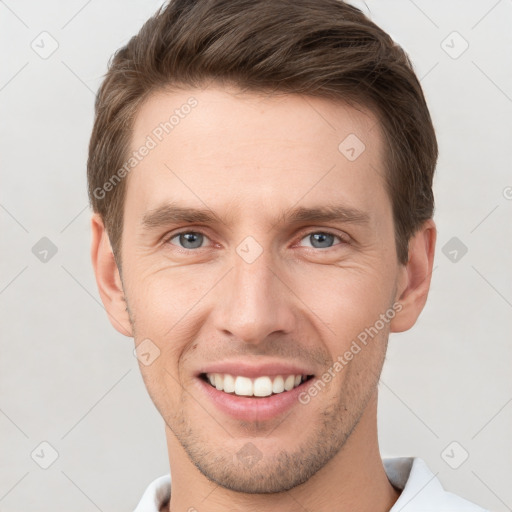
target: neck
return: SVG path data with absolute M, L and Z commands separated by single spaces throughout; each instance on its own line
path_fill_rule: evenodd
M 179 512 L 191 510 L 207 510 L 211 512 L 219 512 L 227 510 L 246 512 L 263 509 L 269 512 L 294 512 L 298 509 L 315 510 L 336 510 L 342 512 L 388 512 L 399 497 L 400 492 L 393 487 L 386 476 L 380 455 L 378 444 L 376 415 L 377 411 L 377 392 L 376 392 L 355 428 L 340 451 L 325 466 L 306 482 L 285 492 L 269 494 L 244 494 L 225 489 L 209 481 L 192 463 L 170 430 L 166 430 L 172 476 L 171 497 L 168 512 Z

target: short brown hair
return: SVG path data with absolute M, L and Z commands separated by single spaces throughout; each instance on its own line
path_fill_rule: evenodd
M 89 146 L 88 169 L 89 196 L 93 209 L 101 215 L 119 264 L 126 180 L 120 180 L 106 192 L 102 188 L 127 159 L 134 119 L 142 102 L 152 93 L 167 86 L 200 87 L 210 81 L 237 86 L 241 90 L 254 92 L 302 94 L 366 106 L 377 116 L 386 140 L 385 170 L 387 191 L 392 203 L 398 261 L 403 264 L 408 262 L 408 240 L 426 220 L 432 217 L 434 208 L 432 184 L 438 153 L 436 136 L 421 87 L 406 53 L 381 29 L 356 8 L 340 0 L 171 0 L 143 25 L 139 33 L 115 53 L 109 64 L 109 69 L 96 97 L 94 126 Z

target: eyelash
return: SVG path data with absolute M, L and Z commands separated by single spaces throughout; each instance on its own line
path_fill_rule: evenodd
M 327 230 L 312 230 L 304 234 L 299 238 L 299 242 L 311 235 L 319 233 L 330 235 L 340 240 L 340 242 L 330 247 L 325 248 L 305 247 L 309 249 L 324 251 L 334 248 L 339 245 L 345 245 L 350 242 L 342 236 L 331 231 Z M 200 247 L 196 249 L 188 249 L 171 243 L 171 240 L 181 235 L 190 233 L 199 234 L 209 239 L 208 235 L 202 231 L 194 230 L 190 229 L 174 233 L 165 237 L 165 243 L 172 245 L 180 251 L 188 253 L 200 250 L 208 247 Z M 345 236 L 348 238 L 348 235 Z

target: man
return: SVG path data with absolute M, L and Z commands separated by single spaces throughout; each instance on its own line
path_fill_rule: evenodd
M 99 92 L 88 164 L 89 191 L 94 213 L 92 220 L 92 258 L 101 297 L 114 328 L 134 339 L 146 387 L 165 424 L 171 475 L 154 480 L 143 496 L 136 511 L 368 511 L 483 510 L 445 490 L 420 458 L 381 459 L 377 439 L 377 388 L 390 332 L 410 330 L 425 305 L 430 282 L 436 238 L 433 210 L 432 180 L 437 158 L 436 136 L 419 82 L 405 53 L 380 29 L 355 8 L 337 0 L 174 0 L 162 8 L 115 56 Z

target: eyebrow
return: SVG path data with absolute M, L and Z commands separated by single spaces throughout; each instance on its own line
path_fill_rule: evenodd
M 142 221 L 144 227 L 149 229 L 161 227 L 169 224 L 182 222 L 189 223 L 210 223 L 219 222 L 218 217 L 210 210 L 185 207 L 174 204 L 168 204 L 149 211 L 144 214 Z
M 362 224 L 367 224 L 371 221 L 369 214 L 361 210 L 355 208 L 339 205 L 326 205 L 322 206 L 309 208 L 305 207 L 292 207 L 281 214 L 273 225 L 288 223 L 293 224 L 308 222 L 324 222 L 335 221 L 347 223 Z M 211 210 L 186 207 L 171 203 L 159 207 L 144 214 L 142 221 L 142 225 L 148 229 L 155 229 L 175 223 L 201 223 L 205 224 L 226 223 Z
M 334 221 L 361 224 L 367 224 L 371 221 L 369 214 L 359 209 L 354 208 L 341 205 L 327 205 L 323 206 L 310 208 L 302 207 L 293 207 L 283 213 L 279 218 L 278 222 L 300 223 L 301 222 L 325 222 Z

